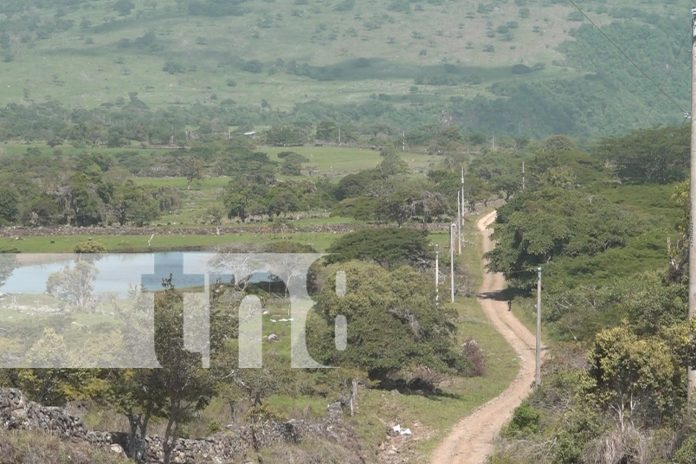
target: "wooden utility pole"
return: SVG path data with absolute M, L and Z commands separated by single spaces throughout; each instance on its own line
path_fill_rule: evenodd
M 689 303 L 688 316 L 690 320 L 696 316 L 696 239 L 695 235 L 696 229 L 695 225 L 696 219 L 696 106 L 696 8 L 692 8 L 692 80 L 691 125 L 691 145 L 690 168 L 690 211 L 689 234 Z M 694 388 L 696 387 L 696 371 L 689 366 L 688 375 L 688 387 L 687 396 L 691 401 Z
M 456 224 L 452 223 L 450 227 L 450 283 L 451 303 L 454 303 L 455 299 L 455 290 L 454 283 L 455 285 L 454 270 L 454 241 L 456 229 Z
M 542 280 L 542 268 L 538 266 L 537 271 L 538 278 L 537 283 L 537 293 L 536 316 L 536 333 L 535 356 L 535 385 L 537 386 L 541 385 L 541 302 Z
M 436 249 L 435 270 L 435 296 L 436 306 L 439 306 L 439 245 L 435 244 Z

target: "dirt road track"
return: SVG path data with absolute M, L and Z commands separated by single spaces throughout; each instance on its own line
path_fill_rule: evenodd
M 504 288 L 505 282 L 501 274 L 484 273 L 479 301 L 485 313 L 495 328 L 513 348 L 519 357 L 521 367 L 516 378 L 502 394 L 485 404 L 455 425 L 451 431 L 434 452 L 431 458 L 431 464 L 484 464 L 493 447 L 493 441 L 502 427 L 510 418 L 514 410 L 529 393 L 534 380 L 535 360 L 534 350 L 535 336 L 508 310 L 506 302 L 486 298 L 487 293 L 495 292 Z M 477 225 L 483 237 L 483 251 L 488 251 L 493 247 L 490 237 L 490 232 L 487 228 L 495 219 L 497 213 L 493 212 L 480 220 Z

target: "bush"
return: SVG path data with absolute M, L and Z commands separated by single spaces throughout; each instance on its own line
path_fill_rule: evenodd
M 106 251 L 106 247 L 102 243 L 92 239 L 88 239 L 88 240 L 81 242 L 76 245 L 74 249 L 74 253 L 103 253 Z
M 171 61 L 167 61 L 163 67 L 163 71 L 164 71 L 172 75 L 178 74 L 185 73 L 186 69 L 185 68 L 182 64 L 175 62 Z
M 477 342 L 473 338 L 469 338 L 462 347 L 461 355 L 468 363 L 469 367 L 467 373 L 468 376 L 483 376 L 486 372 L 486 363 L 485 358 L 481 349 Z
M 525 402 L 517 408 L 515 409 L 511 421 L 506 429 L 505 434 L 511 436 L 526 435 L 538 433 L 540 429 L 540 412 L 529 404 Z
M 673 457 L 673 464 L 690 464 L 696 462 L 696 434 L 692 434 L 685 440 L 676 452 Z

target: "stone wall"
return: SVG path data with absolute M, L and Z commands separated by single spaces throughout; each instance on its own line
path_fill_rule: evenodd
M 285 443 L 298 443 L 307 438 L 317 438 L 330 440 L 357 450 L 360 446 L 352 430 L 342 422 L 342 407 L 338 402 L 328 406 L 327 418 L 317 421 L 293 420 L 285 422 L 266 421 L 253 426 L 233 424 L 228 426 L 226 431 L 204 439 L 179 439 L 172 455 L 172 462 L 182 464 L 215 463 L 227 463 L 242 462 L 243 457 L 250 451 Z M 45 432 L 63 439 L 84 442 L 120 453 L 127 448 L 127 434 L 119 433 L 88 431 L 78 417 L 72 416 L 60 408 L 42 406 L 26 399 L 20 390 L 13 389 L 0 389 L 0 428 L 7 430 L 27 430 Z M 161 463 L 163 458 L 162 439 L 157 436 L 151 436 L 146 439 L 145 463 L 150 464 Z M 362 458 L 356 457 L 356 462 L 362 462 Z

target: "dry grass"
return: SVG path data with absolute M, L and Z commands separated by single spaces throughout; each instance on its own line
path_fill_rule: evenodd
M 101 450 L 87 444 L 81 444 L 62 441 L 50 435 L 36 432 L 14 432 L 0 431 L 0 464 L 126 464 L 131 462 L 108 450 Z

